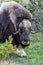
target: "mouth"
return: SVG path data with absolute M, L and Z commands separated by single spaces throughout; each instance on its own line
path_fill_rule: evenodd
M 22 45 L 29 45 L 30 44 L 29 40 L 28 42 L 22 41 Z

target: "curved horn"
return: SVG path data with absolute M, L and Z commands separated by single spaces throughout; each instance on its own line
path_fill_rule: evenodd
M 32 35 L 33 34 L 37 33 L 35 31 L 31 31 Z

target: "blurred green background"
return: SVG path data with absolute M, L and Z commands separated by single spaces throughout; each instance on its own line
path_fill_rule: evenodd
M 4 44 L 0 43 L 0 58 L 4 58 L 5 60 L 3 62 L 3 64 L 6 63 L 5 65 L 43 65 L 43 0 L 2 0 L 0 2 L 15 1 L 17 2 L 29 10 L 32 14 L 33 15 L 33 18 L 34 19 L 32 24 L 32 29 L 37 32 L 37 33 L 34 34 L 30 34 L 30 39 L 32 40 L 30 41 L 30 46 L 28 46 L 27 48 L 24 49 L 27 54 L 27 57 L 26 58 L 22 58 L 14 54 L 14 52 L 16 48 L 16 46 L 14 47 L 12 46 L 11 42 L 12 43 L 12 37 L 9 38 L 9 41 L 7 40 L 7 41 L 6 40 Z M 6 57 L 8 57 L 7 59 L 5 59 Z M 8 45 L 8 44 L 10 44 Z M 10 53 L 11 53 L 11 54 Z M 9 55 L 10 54 L 10 55 Z

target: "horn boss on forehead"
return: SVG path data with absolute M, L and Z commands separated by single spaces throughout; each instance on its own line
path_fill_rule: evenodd
M 25 19 L 23 21 L 22 19 L 23 26 L 26 27 L 31 28 L 31 22 L 29 20 Z

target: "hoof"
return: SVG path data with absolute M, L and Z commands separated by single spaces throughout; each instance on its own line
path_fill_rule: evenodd
M 17 49 L 16 52 L 16 54 L 22 57 L 27 57 L 27 55 L 24 51 L 23 49 Z

